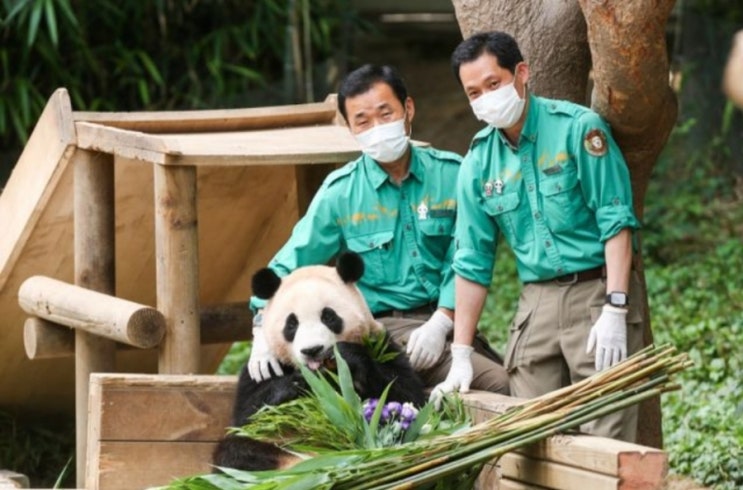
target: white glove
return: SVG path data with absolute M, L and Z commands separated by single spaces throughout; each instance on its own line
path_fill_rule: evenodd
M 271 369 L 276 376 L 283 376 L 284 374 L 279 362 L 268 347 L 262 328 L 262 315 L 260 311 L 255 315 L 252 332 L 253 334 L 253 339 L 250 357 L 248 361 L 248 371 L 252 379 L 258 382 L 272 378 Z
M 423 370 L 432 367 L 436 361 L 440 358 L 444 349 L 447 335 L 453 330 L 453 322 L 448 316 L 439 310 L 436 310 L 427 322 L 414 330 L 409 337 L 406 350 L 412 366 L 416 370 Z
M 619 308 L 609 305 L 604 305 L 601 314 L 596 322 L 591 329 L 588 340 L 586 353 L 590 353 L 595 350 L 595 367 L 598 372 L 620 362 L 626 358 L 627 354 L 627 333 L 626 320 L 627 310 L 623 308 Z
M 445 394 L 458 390 L 459 392 L 464 393 L 469 392 L 469 387 L 473 377 L 473 369 L 471 359 L 471 355 L 474 350 L 473 346 L 461 344 L 451 344 L 452 363 L 449 372 L 445 380 L 437 385 L 432 391 L 428 401 L 434 402 L 437 409 L 440 405 L 441 400 Z

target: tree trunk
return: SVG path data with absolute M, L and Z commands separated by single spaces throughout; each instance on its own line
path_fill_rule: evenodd
M 588 38 L 593 61 L 593 89 L 591 106 L 609 122 L 614 137 L 622 150 L 630 171 L 635 209 L 640 220 L 644 213 L 644 200 L 653 167 L 668 139 L 677 117 L 678 107 L 675 95 L 669 85 L 669 69 L 665 33 L 666 23 L 676 0 L 578 0 L 588 25 Z M 662 434 L 660 404 L 659 399 L 651 399 L 641 405 L 638 429 L 638 443 L 662 448 Z M 648 314 L 644 336 L 645 345 L 652 343 L 653 337 Z M 637 256 L 635 263 L 644 286 L 645 279 L 641 256 Z M 645 312 L 649 311 L 645 293 Z
M 535 0 L 516 2 L 505 0 L 452 0 L 460 28 L 465 37 L 477 32 L 488 30 L 501 30 L 512 34 L 518 41 L 526 60 L 531 67 L 530 85 L 533 92 L 547 97 L 584 103 L 590 61 L 586 53 L 589 48 L 593 64 L 593 88 L 590 105 L 609 122 L 616 140 L 622 150 L 630 170 L 635 210 L 641 220 L 644 212 L 644 200 L 652 170 L 669 136 L 677 116 L 677 101 L 669 85 L 669 68 L 665 40 L 665 25 L 676 0 Z M 662 434 L 660 404 L 657 398 L 643 404 L 640 409 L 638 443 L 662 448 Z M 653 342 L 650 321 L 646 318 L 645 344 Z M 645 283 L 641 257 L 637 257 L 635 265 Z
M 569 100 L 586 106 L 588 99 L 588 75 L 591 61 L 589 48 L 586 39 L 586 24 L 576 0 L 536 0 L 515 2 L 511 0 L 453 0 L 457 21 L 464 37 L 486 30 L 499 30 L 509 33 L 518 41 L 524 58 L 533 69 L 530 74 L 529 86 L 533 92 L 545 97 Z

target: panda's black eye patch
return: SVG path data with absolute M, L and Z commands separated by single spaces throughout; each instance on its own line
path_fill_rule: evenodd
M 283 335 L 287 342 L 293 342 L 298 328 L 299 323 L 297 317 L 293 312 L 286 317 L 285 324 L 283 330 Z
M 336 334 L 340 334 L 343 330 L 343 322 L 342 318 L 338 315 L 334 309 L 328 307 L 324 307 L 321 313 L 321 319 L 322 323 L 326 325 L 332 332 Z

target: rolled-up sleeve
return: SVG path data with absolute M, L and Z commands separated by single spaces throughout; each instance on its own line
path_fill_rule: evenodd
M 476 156 L 471 150 L 464 158 L 458 181 L 457 218 L 455 236 L 455 250 L 453 264 L 454 272 L 461 277 L 489 288 L 492 278 L 497 244 L 499 233 L 496 223 L 485 211 L 480 201 L 480 196 L 482 177 L 481 165 Z
M 574 150 L 578 167 L 582 193 L 588 207 L 594 211 L 601 242 L 605 242 L 625 228 L 638 229 L 640 225 L 633 208 L 631 183 L 628 169 L 622 153 L 611 135 L 610 128 L 600 116 L 593 112 L 585 112 L 574 126 L 573 138 L 575 143 Z M 601 139 L 605 149 L 603 153 L 596 151 L 599 155 L 592 154 L 588 151 L 591 135 Z

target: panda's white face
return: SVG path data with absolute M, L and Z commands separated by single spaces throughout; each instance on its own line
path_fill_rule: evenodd
M 332 355 L 334 344 L 339 341 L 360 343 L 363 337 L 381 332 L 383 328 L 373 317 L 356 285 L 343 283 L 334 268 L 325 266 L 312 266 L 299 269 L 283 279 L 281 285 L 264 310 L 264 332 L 269 345 L 281 362 L 298 366 L 304 365 L 312 369 L 320 367 L 323 361 Z

